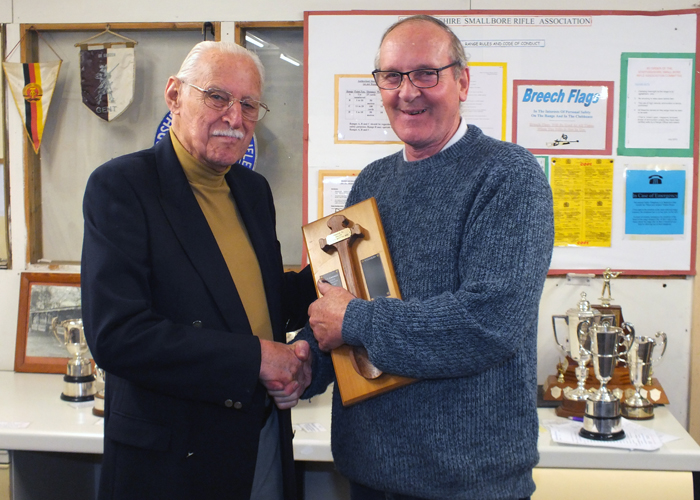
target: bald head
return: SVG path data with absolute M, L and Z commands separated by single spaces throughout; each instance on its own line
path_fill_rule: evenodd
M 411 29 L 412 26 L 421 25 L 433 26 L 439 31 L 443 32 L 446 36 L 444 40 L 448 47 L 449 57 L 452 61 L 459 63 L 452 69 L 456 79 L 463 69 L 467 67 L 468 63 L 468 58 L 465 53 L 463 46 L 460 40 L 448 26 L 438 19 L 434 17 L 426 15 L 415 15 L 399 20 L 388 28 L 384 33 L 380 42 L 380 47 L 375 58 L 375 69 L 380 69 L 380 62 L 381 48 L 386 38 L 395 30 L 400 27 Z

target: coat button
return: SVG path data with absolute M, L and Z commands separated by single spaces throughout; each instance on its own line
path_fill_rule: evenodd
M 231 408 L 233 405 L 233 401 L 229 399 L 224 402 L 226 403 L 224 403 L 227 408 Z
M 199 320 L 195 320 L 192 324 L 193 327 L 196 328 L 202 328 L 202 321 Z
M 242 403 L 237 401 L 233 405 L 234 409 L 240 410 L 243 406 Z

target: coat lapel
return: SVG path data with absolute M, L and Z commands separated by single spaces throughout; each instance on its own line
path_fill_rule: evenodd
M 206 285 L 231 331 L 239 331 L 244 323 L 252 335 L 245 311 L 223 256 L 195 197 L 174 151 L 170 137 L 166 135 L 156 146 L 156 159 L 161 191 L 161 204 L 170 224 L 177 236 L 184 251 Z

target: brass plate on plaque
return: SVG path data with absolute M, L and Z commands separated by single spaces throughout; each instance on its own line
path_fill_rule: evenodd
M 304 226 L 302 231 L 315 282 L 322 278 L 337 286 L 342 286 L 361 298 L 369 301 L 379 297 L 402 299 L 400 293 L 375 199 L 371 198 Z M 416 381 L 411 378 L 384 373 L 375 378 L 365 378 L 353 367 L 353 347 L 344 345 L 331 352 L 339 391 L 344 407 Z M 335 223 L 342 218 L 347 226 L 339 230 L 330 229 L 329 224 L 334 217 Z M 346 254 L 341 262 L 340 244 L 346 245 L 343 250 Z M 354 274 L 349 280 L 347 274 Z

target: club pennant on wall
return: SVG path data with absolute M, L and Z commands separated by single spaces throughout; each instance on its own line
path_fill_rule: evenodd
M 25 130 L 34 150 L 38 154 L 49 108 L 58 77 L 62 61 L 60 58 L 56 61 L 47 62 L 19 63 L 3 62 L 3 67 L 10 90 L 24 125 Z M 8 59 L 22 40 L 8 53 Z M 58 56 L 49 45 L 52 51 Z
M 94 113 L 103 120 L 111 121 L 121 115 L 132 102 L 135 84 L 135 52 L 133 47 L 116 47 L 112 46 L 93 49 L 85 49 L 80 51 L 81 89 L 83 103 Z

